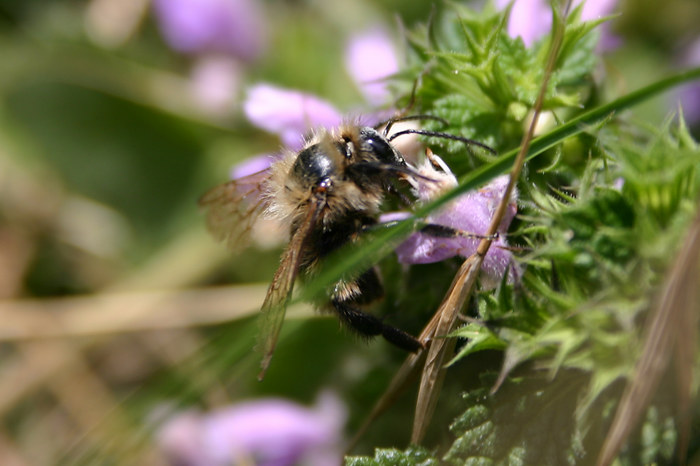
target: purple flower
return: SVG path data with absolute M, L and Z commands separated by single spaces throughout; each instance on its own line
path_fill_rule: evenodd
M 342 120 L 340 113 L 329 103 L 315 96 L 298 91 L 281 88 L 266 84 L 258 84 L 249 89 L 247 98 L 243 105 L 246 116 L 255 125 L 270 132 L 278 134 L 285 145 L 294 150 L 300 149 L 304 142 L 304 135 L 314 128 L 319 127 L 331 127 L 339 125 Z
M 496 4 L 499 9 L 503 9 L 513 1 L 513 4 L 507 27 L 508 34 L 512 37 L 520 37 L 528 47 L 542 37 L 550 30 L 552 17 L 551 8 L 545 0 L 497 0 Z
M 581 18 L 584 21 L 599 19 L 612 13 L 617 5 L 618 0 L 585 0 L 582 7 Z M 583 0 L 576 0 L 573 5 L 579 5 Z
M 191 93 L 195 104 L 208 115 L 219 117 L 227 115 L 235 103 L 241 77 L 240 65 L 237 61 L 225 56 L 218 55 L 214 56 L 205 56 L 198 59 L 193 65 L 190 76 L 189 84 Z
M 688 123 L 692 125 L 697 125 L 700 121 L 700 84 L 690 83 L 680 87 L 678 91 L 678 99 L 681 104 L 681 108 L 683 109 L 683 116 Z
M 293 151 L 299 151 L 305 143 L 305 137 L 316 128 L 333 128 L 348 120 L 328 102 L 313 95 L 294 90 L 282 88 L 267 84 L 257 84 L 249 89 L 247 97 L 243 105 L 244 112 L 251 123 L 260 128 L 278 135 L 287 148 Z M 415 157 L 421 145 L 416 135 L 406 135 L 391 142 L 409 160 Z M 353 119 L 353 124 L 371 126 L 388 119 L 396 113 L 392 111 L 387 110 L 363 115 Z M 391 134 L 404 130 L 417 128 L 416 122 L 400 122 L 393 125 Z
M 511 3 L 513 4 L 507 27 L 508 34 L 512 37 L 520 37 L 528 48 L 551 30 L 552 15 L 550 3 L 546 0 L 496 0 L 496 6 L 502 10 Z M 595 20 L 611 13 L 617 3 L 617 0 L 586 0 L 582 8 L 581 21 Z M 580 4 L 582 0 L 574 0 L 574 6 Z
M 267 169 L 279 158 L 277 155 L 265 154 L 260 154 L 262 155 L 253 156 L 236 165 L 231 169 L 230 176 L 232 180 L 244 178 L 246 177 Z
M 468 233 L 482 235 L 486 233 L 491 222 L 492 217 L 504 193 L 509 180 L 509 176 L 499 176 L 479 190 L 467 192 L 437 211 L 432 213 L 424 220 L 428 223 L 447 226 Z M 480 239 L 467 237 L 451 238 L 441 238 L 422 233 L 414 233 L 396 249 L 399 261 L 408 264 L 416 264 L 438 262 L 454 256 L 468 257 L 476 251 Z M 426 202 L 435 198 L 457 186 L 457 180 L 447 166 L 439 157 L 428 152 L 428 158 L 419 169 L 420 173 L 434 181 L 417 180 L 414 190 L 420 201 Z M 494 241 L 485 258 L 482 267 L 482 287 L 492 288 L 500 281 L 508 266 L 513 266 L 511 254 L 504 239 L 502 235 Z M 505 215 L 498 229 L 498 233 L 505 233 L 517 211 L 516 197 L 518 193 L 514 193 Z M 398 218 L 382 216 L 381 221 L 395 220 Z
M 359 86 L 365 97 L 369 102 L 376 103 L 386 102 L 390 96 L 385 82 L 381 81 L 396 73 L 399 69 L 395 51 L 392 42 L 387 34 L 381 29 L 377 28 L 352 37 L 346 46 L 345 59 L 346 68 L 351 76 Z
M 343 120 L 340 112 L 330 103 L 316 96 L 298 91 L 261 83 L 250 88 L 243 106 L 245 114 L 251 123 L 265 130 L 279 135 L 284 145 L 293 150 L 299 150 L 304 142 L 304 136 L 315 128 L 331 128 L 340 125 Z M 378 28 L 353 37 L 346 46 L 346 64 L 349 72 L 370 103 L 385 102 L 389 96 L 385 83 L 380 81 L 398 71 L 398 64 L 395 53 L 388 35 Z M 386 118 L 388 114 L 365 117 L 361 122 L 359 118 L 354 123 L 372 125 Z
M 254 464 L 260 466 L 281 466 L 302 464 L 316 466 L 329 466 L 340 464 L 342 456 L 341 433 L 346 416 L 345 408 L 335 396 L 327 393 L 321 395 L 315 407 L 307 408 L 286 400 L 272 399 L 244 402 L 207 414 L 191 411 L 178 414 L 164 423 L 157 432 L 157 442 L 168 458 L 175 464 L 189 466 L 221 466 L 237 464 Z
M 685 120 L 692 125 L 700 124 L 700 84 L 697 80 L 680 86 L 674 93 L 674 97 L 679 103 L 682 109 Z M 680 62 L 681 66 L 694 67 L 700 66 L 700 36 L 689 45 L 681 56 Z
M 157 21 L 167 43 L 177 51 L 190 54 L 225 54 L 247 62 L 259 57 L 265 46 L 265 27 L 258 2 L 251 0 L 154 0 L 154 9 Z

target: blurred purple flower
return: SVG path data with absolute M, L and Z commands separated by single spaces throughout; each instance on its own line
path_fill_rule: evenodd
M 250 88 L 243 104 L 243 109 L 249 121 L 257 127 L 278 135 L 286 147 L 293 151 L 301 150 L 309 133 L 318 128 L 332 129 L 348 121 L 361 126 L 373 126 L 394 116 L 396 112 L 389 110 L 363 114 L 352 119 L 345 117 L 330 103 L 314 95 L 294 90 L 261 83 Z M 408 159 L 418 146 L 417 137 L 404 136 L 393 143 Z M 394 125 L 390 134 L 411 128 L 416 128 L 415 122 L 401 122 Z
M 278 134 L 285 145 L 294 150 L 300 149 L 304 142 L 304 135 L 314 128 L 319 127 L 333 127 L 339 125 L 343 119 L 340 114 L 330 103 L 313 95 L 293 90 L 285 89 L 266 84 L 258 84 L 249 89 L 248 94 L 243 106 L 247 118 L 255 125 L 270 132 Z
M 167 43 L 177 51 L 190 54 L 225 54 L 244 61 L 252 61 L 260 55 L 265 47 L 265 26 L 258 2 L 254 0 L 154 0 L 154 9 L 157 21 Z
M 550 31 L 552 22 L 552 13 L 550 3 L 546 0 L 496 0 L 496 6 L 500 9 L 506 8 L 509 4 L 513 3 L 507 27 L 508 34 L 512 37 L 521 37 L 524 43 L 528 47 L 544 36 Z M 595 20 L 612 13 L 618 0 L 585 0 L 581 14 L 581 21 Z M 578 6 L 583 0 L 574 0 L 573 5 Z
M 496 6 L 500 9 L 504 9 L 512 2 L 513 4 L 507 27 L 508 34 L 512 37 L 520 37 L 528 47 L 548 32 L 551 27 L 551 8 L 546 0 L 496 0 Z
M 268 84 L 260 83 L 250 88 L 243 106 L 245 114 L 251 123 L 265 130 L 279 135 L 284 145 L 293 150 L 299 150 L 304 142 L 304 136 L 315 128 L 333 128 L 344 122 L 341 113 L 330 103 L 314 95 L 295 90 L 281 88 Z M 398 64 L 394 49 L 387 34 L 378 28 L 352 37 L 346 48 L 346 64 L 348 71 L 370 103 L 385 102 L 389 96 L 385 83 L 379 81 L 398 71 Z M 391 115 L 365 115 L 362 122 L 358 117 L 356 124 L 373 125 Z
M 191 93 L 197 106 L 208 115 L 221 117 L 226 116 L 234 106 L 241 78 L 240 65 L 236 60 L 221 55 L 200 57 L 192 66 L 189 83 Z
M 691 125 L 696 125 L 700 123 L 700 82 L 694 81 L 685 84 L 679 87 L 674 94 L 675 99 L 678 101 L 682 109 L 685 120 Z M 698 37 L 686 48 L 680 58 L 680 65 L 686 67 L 696 67 L 700 66 L 700 37 Z
M 678 91 L 678 99 L 681 105 L 683 112 L 683 117 L 690 125 L 694 126 L 700 123 L 700 84 L 694 83 L 690 83 L 680 87 Z
M 352 37 L 346 46 L 345 59 L 346 68 L 351 76 L 359 86 L 365 97 L 371 103 L 382 103 L 388 101 L 390 95 L 385 82 L 382 80 L 398 72 L 399 68 L 395 50 L 391 40 L 386 32 L 381 29 L 377 28 Z
M 581 14 L 582 21 L 595 20 L 611 14 L 614 10 L 619 0 L 575 0 L 574 7 L 584 1 Z
M 509 176 L 499 176 L 479 190 L 467 192 L 437 211 L 432 213 L 424 220 L 428 223 L 442 225 L 457 229 L 467 233 L 483 235 L 487 232 L 493 215 L 508 183 Z M 399 261 L 408 264 L 417 264 L 437 262 L 456 256 L 467 257 L 475 252 L 480 240 L 476 238 L 442 238 L 415 232 L 396 249 Z M 420 201 L 427 202 L 456 187 L 458 183 L 455 177 L 443 161 L 437 156 L 429 153 L 428 158 L 419 169 L 419 173 L 438 182 L 418 180 L 414 190 Z M 513 264 L 512 256 L 502 235 L 494 241 L 485 258 L 482 267 L 482 286 L 489 288 L 496 286 L 503 276 L 508 266 L 511 266 L 510 278 L 513 278 L 512 268 Z M 514 193 L 505 215 L 498 229 L 498 233 L 505 234 L 517 211 L 516 194 Z M 398 220 L 396 216 L 382 216 L 381 221 Z
M 321 395 L 314 408 L 307 408 L 286 400 L 272 399 L 244 402 L 207 414 L 189 411 L 175 415 L 161 426 L 157 434 L 158 445 L 173 464 L 184 466 L 227 466 L 237 464 L 254 464 L 258 466 L 288 466 L 300 464 L 315 466 L 334 466 L 341 463 L 342 453 L 341 434 L 346 415 L 345 408 L 334 395 L 327 393 Z
M 272 165 L 272 163 L 279 159 L 279 155 L 269 154 L 262 154 L 250 157 L 232 167 L 230 174 L 230 179 L 240 179 L 267 169 Z

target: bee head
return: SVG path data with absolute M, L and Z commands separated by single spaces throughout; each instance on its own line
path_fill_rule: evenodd
M 406 167 L 407 163 L 403 157 L 391 144 L 386 137 L 373 128 L 369 127 L 362 127 L 359 131 L 359 138 L 361 146 L 360 151 L 371 154 L 377 158 L 379 162 L 398 167 Z

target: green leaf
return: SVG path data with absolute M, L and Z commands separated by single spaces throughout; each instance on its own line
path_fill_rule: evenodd
M 481 464 L 506 465 L 525 464 L 574 464 L 584 454 L 576 445 L 575 440 L 579 434 L 574 427 L 572 420 L 577 394 L 586 378 L 576 373 L 567 373 L 550 382 L 545 378 L 534 376 L 510 380 L 494 395 L 490 396 L 485 389 L 477 389 L 464 396 L 468 409 L 452 423 L 451 430 L 458 436 L 444 457 L 453 464 L 462 464 L 477 461 Z
M 447 365 L 451 365 L 458 360 L 470 354 L 486 350 L 502 350 L 506 348 L 506 343 L 486 327 L 475 324 L 468 324 L 454 331 L 451 337 L 458 337 L 467 339 L 467 343 L 461 348 L 459 352 Z
M 428 450 L 420 447 L 411 447 L 404 451 L 392 448 L 388 449 L 376 449 L 374 458 L 355 456 L 350 456 L 345 458 L 345 462 L 346 466 L 435 466 L 440 464 L 438 460 L 432 456 Z

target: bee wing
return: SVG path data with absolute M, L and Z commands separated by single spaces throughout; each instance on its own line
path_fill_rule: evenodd
M 262 380 L 270 363 L 284 319 L 287 306 L 292 294 L 294 282 L 299 270 L 303 248 L 311 232 L 315 226 L 320 212 L 325 202 L 321 199 L 313 199 L 309 205 L 309 209 L 304 220 L 292 237 L 289 244 L 282 257 L 280 266 L 277 270 L 269 287 L 261 309 L 259 342 L 258 347 L 262 353 L 261 370 L 257 379 Z
M 257 218 L 268 205 L 268 201 L 264 193 L 264 186 L 270 176 L 270 170 L 266 169 L 247 176 L 235 179 L 211 189 L 200 198 L 199 205 L 206 209 L 206 220 L 208 229 L 217 240 L 224 241 L 231 250 L 236 251 L 242 249 L 248 242 L 251 230 Z

